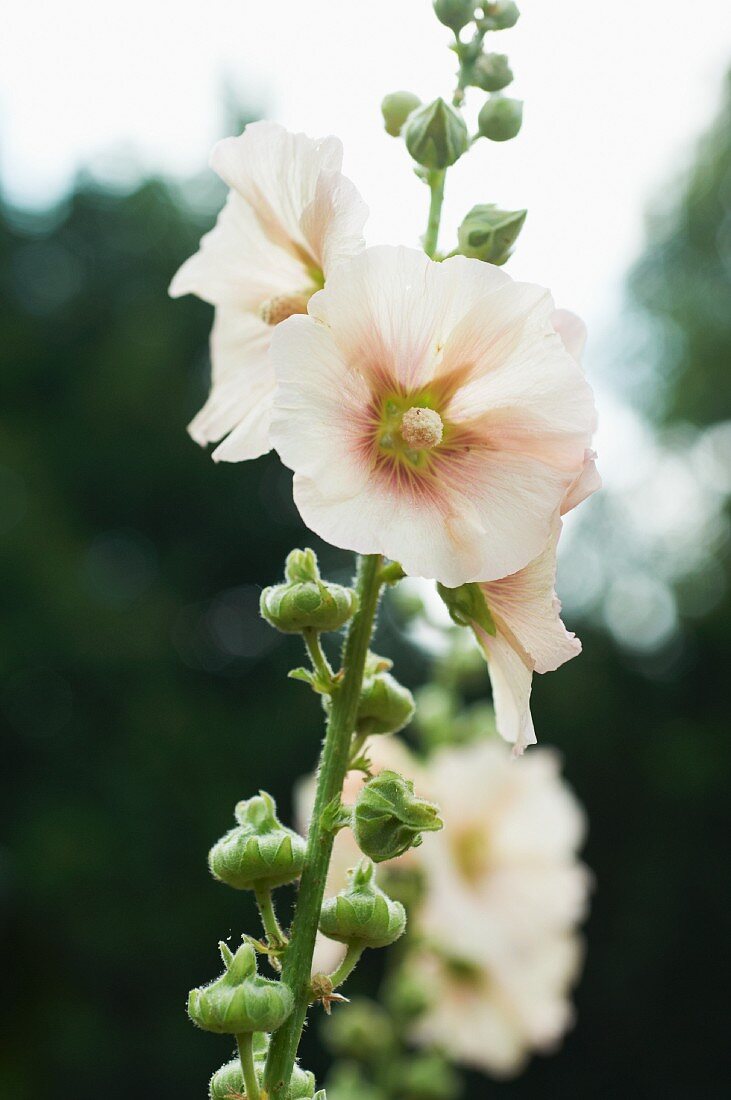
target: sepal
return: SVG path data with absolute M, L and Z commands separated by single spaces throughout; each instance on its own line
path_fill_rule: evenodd
M 469 147 L 469 136 L 467 127 L 460 113 L 442 99 L 438 99 L 416 110 L 409 116 L 403 131 L 407 148 L 412 157 L 420 165 L 433 170 L 442 170 L 454 164 Z
M 319 925 L 321 932 L 329 938 L 348 945 L 363 948 L 376 948 L 388 946 L 402 935 L 406 926 L 406 912 L 401 904 L 389 898 L 374 882 L 374 865 L 364 858 L 356 868 L 350 871 L 348 885 L 336 896 L 325 901 L 322 908 Z
M 496 636 L 496 626 L 481 588 L 477 583 L 471 582 L 455 588 L 448 588 L 438 582 L 437 586 L 438 592 L 447 607 L 451 618 L 457 625 L 471 627 L 476 624 L 491 636 Z
M 299 878 L 304 862 L 306 843 L 299 834 L 283 825 L 276 816 L 276 804 L 269 794 L 263 791 L 258 796 L 238 803 L 234 811 L 238 825 L 223 836 L 210 850 L 208 860 L 211 872 L 215 878 L 236 889 L 270 890 Z
M 339 630 L 357 611 L 357 596 L 353 590 L 321 579 L 315 554 L 311 549 L 292 551 L 288 556 L 285 567 L 285 583 L 263 589 L 260 600 L 260 609 L 262 616 L 270 625 L 285 633 L 299 633 L 308 629 L 324 632 Z
M 403 728 L 413 717 L 415 706 L 411 692 L 400 684 L 388 671 L 391 666 L 391 662 L 370 653 L 367 661 L 356 721 L 356 733 L 361 736 L 393 733 Z
M 495 204 L 484 204 L 473 207 L 465 217 L 458 230 L 459 251 L 461 255 L 482 260 L 500 266 L 506 262 L 510 255 L 527 216 L 527 210 L 509 211 L 500 210 Z
M 289 987 L 280 982 L 263 978 L 258 975 L 254 948 L 245 942 L 234 955 L 221 949 L 226 968 L 223 974 L 207 986 L 195 988 L 189 994 L 188 1013 L 193 1023 L 205 1030 L 223 1034 L 236 1034 L 276 1030 L 287 1018 L 293 1009 L 293 998 Z
M 470 68 L 469 73 L 469 83 L 488 92 L 494 92 L 499 91 L 508 86 L 513 80 L 513 74 L 506 55 L 497 53 L 487 53 L 479 55 Z
M 421 105 L 421 101 L 417 95 L 407 91 L 396 91 L 385 96 L 381 104 L 381 110 L 385 128 L 388 134 L 394 137 L 399 136 L 407 119 L 411 113 Z
M 512 139 L 517 135 L 521 128 L 522 123 L 523 103 L 519 100 L 497 94 L 490 97 L 480 110 L 478 117 L 478 128 L 481 135 L 491 140 L 500 142 Z
M 414 783 L 393 771 L 384 771 L 368 781 L 359 793 L 353 812 L 353 833 L 361 851 L 376 863 L 396 858 L 402 855 L 410 848 L 419 846 L 422 842 L 422 833 L 428 831 L 439 831 L 443 826 L 437 805 L 414 795 Z
M 476 0 L 434 0 L 433 7 L 438 20 L 457 34 L 475 18 Z
M 495 31 L 512 28 L 517 22 L 520 16 L 520 12 L 514 0 L 497 0 L 499 1 L 485 4 L 483 9 L 484 13 L 480 23 L 481 27 L 487 30 Z

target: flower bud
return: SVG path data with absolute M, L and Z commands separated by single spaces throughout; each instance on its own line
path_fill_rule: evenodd
M 280 981 L 274 981 L 260 977 L 257 972 L 255 951 L 251 944 L 243 943 L 234 956 L 224 943 L 219 945 L 226 969 L 222 975 L 207 986 L 194 989 L 189 994 L 188 1013 L 193 1023 L 205 1030 L 223 1034 L 236 1034 L 276 1030 L 292 1012 L 293 998 L 290 989 Z
M 510 256 L 527 214 L 527 210 L 511 211 L 503 211 L 493 204 L 484 204 L 473 207 L 466 216 L 458 230 L 459 252 L 465 256 L 482 260 L 499 266 L 505 263 Z
M 399 857 L 410 848 L 419 846 L 422 842 L 422 831 L 437 831 L 443 827 L 436 805 L 415 796 L 413 782 L 392 771 L 387 770 L 370 779 L 361 790 L 355 804 L 352 822 L 353 833 L 361 851 L 376 863 Z
M 498 0 L 498 2 L 484 4 L 484 18 L 481 24 L 489 30 L 511 29 L 517 22 L 520 16 L 519 7 L 511 0 Z
M 499 95 L 493 95 L 482 107 L 478 116 L 478 129 L 482 135 L 494 141 L 505 141 L 514 138 L 520 130 L 522 123 L 522 116 L 523 106 L 522 101 Z
M 434 0 L 433 7 L 438 20 L 457 34 L 468 24 L 473 20 L 476 6 L 476 0 Z
M 339 585 L 322 581 L 314 552 L 308 549 L 292 551 L 288 556 L 285 568 L 285 583 L 265 588 L 261 595 L 260 606 L 262 617 L 275 628 L 286 633 L 299 633 L 309 628 L 319 631 L 334 631 L 343 626 L 353 615 L 357 607 L 357 598 L 354 591 Z
M 406 926 L 406 911 L 400 903 L 392 900 L 374 883 L 374 865 L 368 860 L 362 860 L 356 868 L 349 872 L 349 881 L 347 887 L 334 897 L 326 900 L 322 908 L 319 926 L 322 933 L 329 938 L 353 946 L 364 948 L 375 948 L 388 946 L 402 935 Z
M 371 654 L 369 657 L 358 707 L 356 722 L 356 733 L 365 736 L 397 732 L 405 726 L 413 716 L 415 709 L 413 697 L 410 691 L 398 683 L 386 670 L 391 664 Z
M 222 837 L 210 850 L 208 859 L 210 870 L 215 878 L 237 889 L 270 890 L 295 880 L 300 876 L 304 860 L 306 844 L 301 836 L 281 823 L 276 816 L 276 804 L 269 794 L 262 791 L 258 796 L 239 802 L 235 808 L 235 815 L 239 824 Z
M 488 92 L 494 92 L 499 91 L 510 84 L 513 79 L 513 74 L 508 62 L 507 56 L 499 53 L 487 53 L 479 56 L 470 69 L 470 83 Z
M 385 96 L 381 105 L 381 109 L 387 133 L 395 137 L 399 136 L 408 116 L 422 103 L 419 97 L 407 91 L 398 91 Z
M 427 1010 L 432 1002 L 427 989 L 423 981 L 419 980 L 404 967 L 393 971 L 386 981 L 384 988 L 384 1000 L 389 1011 L 399 1021 L 406 1023 L 415 1021 Z
M 468 583 L 456 588 L 448 588 L 438 582 L 437 589 L 439 594 L 446 605 L 452 619 L 457 625 L 471 627 L 476 624 L 493 637 L 496 633 L 496 627 L 481 588 L 478 583 Z
M 339 1057 L 354 1058 L 374 1064 L 392 1049 L 394 1036 L 393 1024 L 388 1015 L 377 1003 L 363 998 L 353 1000 L 345 1009 L 331 1017 L 325 1035 L 328 1047 Z
M 409 117 L 404 128 L 405 141 L 409 152 L 416 162 L 430 169 L 443 169 L 455 163 L 469 146 L 469 137 L 466 125 L 462 116 L 442 99 L 438 98 L 433 102 L 414 111 Z
M 232 1100 L 233 1096 L 245 1094 L 245 1087 L 240 1059 L 235 1058 L 219 1069 L 213 1076 L 209 1085 L 209 1100 Z M 314 1075 L 295 1065 L 285 1097 L 288 1100 L 308 1100 L 313 1097 L 315 1085 Z M 266 1055 L 266 1047 L 261 1056 L 254 1052 L 257 1076 L 262 1080 Z
M 441 1055 L 435 1052 L 415 1055 L 391 1065 L 389 1075 L 403 1100 L 455 1100 L 461 1093 L 461 1083 L 457 1074 Z

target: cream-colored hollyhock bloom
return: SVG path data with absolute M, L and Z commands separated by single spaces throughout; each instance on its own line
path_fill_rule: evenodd
M 402 741 L 393 736 L 375 736 L 369 741 L 365 750 L 371 765 L 371 773 L 375 775 L 385 770 L 393 770 L 414 781 L 417 793 L 420 793 L 421 772 L 419 764 Z M 325 897 L 333 897 L 347 884 L 347 871 L 357 865 L 362 856 L 350 828 L 343 828 L 336 835 L 325 891 Z M 306 836 L 315 796 L 315 776 L 308 776 L 299 781 L 294 791 L 296 825 L 302 834 Z M 318 934 L 313 963 L 313 973 L 332 973 L 345 954 L 345 946 Z M 363 772 L 351 771 L 346 777 L 341 800 L 346 805 L 353 805 L 366 779 Z M 402 867 L 413 865 L 416 854 L 412 848 L 396 860 L 388 861 L 380 866 L 386 867 L 397 863 Z
M 408 574 L 436 579 L 449 586 L 512 574 L 539 555 L 548 541 L 553 517 L 582 471 L 595 422 L 593 396 L 576 358 L 568 352 L 552 324 L 554 308 L 550 294 L 541 287 L 515 282 L 498 267 L 457 256 L 436 264 L 416 249 L 381 247 L 369 249 L 338 266 L 323 290 L 310 299 L 307 316 L 293 316 L 277 328 L 271 346 L 278 384 L 271 438 L 283 461 L 295 471 L 294 498 L 307 525 L 333 544 L 363 553 L 380 552 L 401 563 Z
M 501 742 L 490 740 L 464 747 L 445 749 L 433 757 L 423 778 L 427 795 L 439 803 L 445 827 L 418 850 L 426 884 L 425 900 L 411 921 L 423 945 L 410 960 L 411 973 L 429 989 L 432 1006 L 418 1024 L 415 1039 L 445 1046 L 457 1061 L 498 1074 L 517 1073 L 532 1050 L 545 1050 L 556 1044 L 571 1022 L 572 1012 L 568 997 L 581 960 L 581 944 L 575 926 L 585 913 L 590 876 L 575 856 L 586 831 L 582 810 L 561 778 L 556 756 L 544 748 L 517 762 Z
M 522 753 L 525 747 L 536 742 L 530 706 L 533 671 L 543 673 L 554 670 L 581 652 L 581 644 L 578 638 L 566 629 L 560 617 L 561 605 L 556 595 L 556 551 L 561 527 L 560 520 L 556 517 L 548 544 L 542 553 L 526 567 L 509 576 L 479 585 L 494 624 L 495 633 L 491 634 L 476 621 L 471 624 L 486 658 L 492 687 L 497 728 L 502 737 L 514 744 L 516 753 Z
M 363 248 L 362 229 L 368 212 L 352 183 L 341 174 L 342 144 L 334 136 L 317 141 L 269 122 L 249 124 L 241 136 L 223 140 L 212 150 L 211 165 L 232 190 L 215 226 L 202 240 L 199 250 L 183 264 L 171 283 L 172 296 L 193 293 L 217 307 L 211 336 L 212 388 L 206 404 L 189 426 L 190 435 L 201 445 L 224 440 L 213 453 L 214 459 L 233 462 L 256 457 L 270 450 L 269 430 L 275 381 L 268 354 L 272 333 L 278 322 L 295 313 L 305 313 L 309 299 L 337 263 Z

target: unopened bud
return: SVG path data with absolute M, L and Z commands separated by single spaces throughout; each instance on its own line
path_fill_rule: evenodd
M 280 981 L 274 981 L 260 977 L 257 972 L 255 950 L 250 944 L 244 943 L 234 956 L 224 943 L 220 947 L 226 969 L 222 975 L 207 986 L 194 989 L 189 993 L 188 1012 L 193 1023 L 205 1030 L 223 1034 L 236 1034 L 276 1030 L 292 1012 L 293 999 L 290 989 Z
M 459 252 L 465 256 L 482 260 L 497 265 L 503 265 L 510 256 L 527 214 L 527 210 L 511 211 L 503 211 L 493 204 L 476 205 L 467 215 L 458 229 Z
M 325 1035 L 328 1046 L 338 1056 L 363 1060 L 375 1065 L 393 1046 L 394 1033 L 392 1022 L 386 1012 L 375 1002 L 362 998 L 351 1001 L 347 1008 L 333 1016 L 329 1024 Z
M 500 142 L 512 139 L 517 135 L 521 128 L 523 107 L 522 101 L 499 95 L 493 95 L 483 106 L 478 115 L 478 128 L 480 133 L 491 140 Z
M 479 56 L 470 69 L 470 83 L 488 92 L 494 92 L 499 91 L 509 85 L 513 79 L 513 74 L 508 62 L 507 56 L 499 53 L 487 53 Z
M 474 19 L 476 4 L 476 0 L 434 0 L 433 6 L 436 15 L 440 22 L 451 29 L 457 34 Z
M 329 938 L 352 946 L 364 948 L 376 948 L 388 946 L 402 935 L 406 926 L 406 913 L 402 904 L 389 898 L 374 882 L 374 865 L 368 860 L 363 860 L 356 868 L 349 872 L 349 881 L 347 887 L 334 897 L 326 900 L 322 908 L 319 926 L 322 933 Z
M 270 890 L 299 878 L 304 862 L 306 843 L 300 835 L 283 825 L 276 816 L 276 804 L 269 794 L 262 791 L 258 796 L 238 803 L 234 813 L 239 824 L 222 837 L 211 849 L 208 858 L 210 870 L 215 878 L 236 889 Z
M 409 91 L 396 91 L 385 96 L 382 102 L 381 107 L 385 128 L 388 134 L 395 137 L 399 136 L 408 116 L 422 103 L 419 97 Z
M 413 717 L 415 706 L 411 692 L 396 681 L 387 670 L 391 662 L 384 661 L 373 654 L 369 654 L 356 719 L 356 732 L 360 735 L 372 735 L 393 733 L 403 728 Z
M 476 624 L 493 637 L 496 633 L 496 627 L 483 592 L 478 583 L 468 583 L 456 588 L 450 588 L 438 583 L 437 588 L 439 594 L 446 605 L 452 619 L 457 625 L 472 627 Z
M 442 1056 L 435 1052 L 416 1054 L 409 1058 L 391 1065 L 389 1075 L 398 1090 L 399 1096 L 407 1100 L 455 1100 L 461 1093 L 461 1082 L 457 1074 Z
M 396 858 L 402 855 L 410 848 L 419 846 L 422 842 L 422 833 L 426 831 L 438 831 L 443 825 L 436 805 L 414 795 L 414 784 L 397 773 L 387 770 L 370 779 L 359 793 L 353 812 L 353 831 L 360 850 L 376 863 Z
M 498 0 L 498 2 L 484 4 L 484 18 L 481 22 L 484 27 L 489 30 L 511 29 L 517 22 L 520 16 L 520 12 L 513 0 Z
M 245 1087 L 240 1059 L 236 1058 L 219 1069 L 213 1076 L 209 1085 L 209 1100 L 232 1100 L 233 1096 L 245 1096 Z M 308 1100 L 314 1096 L 315 1080 L 313 1074 L 295 1065 L 290 1079 L 290 1083 L 285 1095 L 285 1100 Z M 254 1053 L 255 1066 L 260 1083 L 263 1078 L 266 1055 L 266 1047 L 261 1051 L 255 1048 Z
M 409 153 L 418 164 L 430 169 L 443 169 L 455 163 L 469 146 L 469 137 L 466 125 L 462 116 L 442 99 L 437 100 L 414 111 L 409 117 L 404 128 L 404 136 Z
M 292 551 L 288 557 L 285 568 L 286 582 L 263 590 L 260 601 L 260 608 L 263 618 L 278 630 L 287 633 L 300 633 L 307 628 L 322 631 L 332 631 L 340 629 L 353 615 L 357 607 L 357 598 L 354 591 L 337 584 L 322 581 L 314 552 L 308 549 Z

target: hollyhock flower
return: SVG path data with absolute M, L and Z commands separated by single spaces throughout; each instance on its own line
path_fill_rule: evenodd
M 366 752 L 374 775 L 386 770 L 393 770 L 414 781 L 418 792 L 421 776 L 420 765 L 402 742 L 393 736 L 376 736 L 369 741 Z M 325 898 L 335 896 L 347 883 L 347 871 L 357 865 L 362 856 L 350 828 L 343 828 L 336 834 L 325 891 Z M 316 781 L 314 776 L 307 776 L 297 784 L 294 795 L 296 824 L 301 834 L 306 835 L 314 802 Z M 313 973 L 330 973 L 335 969 L 345 954 L 345 946 L 318 933 L 313 963 Z M 363 772 L 350 771 L 346 777 L 342 794 L 343 804 L 353 806 L 366 778 Z M 400 867 L 414 866 L 416 851 L 411 849 L 397 859 L 380 864 L 385 868 L 398 862 Z
M 516 753 L 522 753 L 527 746 L 536 742 L 530 706 L 533 671 L 543 673 L 554 670 L 581 652 L 581 641 L 566 629 L 560 617 L 561 605 L 556 595 L 556 551 L 561 528 L 560 521 L 555 519 L 548 545 L 539 556 L 526 567 L 504 578 L 479 584 L 492 623 L 481 616 L 470 623 L 486 658 L 492 687 L 497 727 L 502 737 L 514 744 Z
M 382 553 L 401 563 L 408 574 L 433 578 L 453 587 L 469 581 L 495 579 L 517 571 L 541 554 L 565 494 L 581 475 L 595 420 L 592 393 L 577 362 L 553 327 L 551 295 L 541 287 L 515 282 L 500 269 L 479 261 L 456 256 L 437 264 L 415 249 L 382 247 L 369 249 L 340 265 L 308 305 L 308 316 L 293 316 L 278 327 L 271 345 L 278 383 L 271 437 L 285 464 L 295 471 L 294 498 L 307 525 L 333 544 L 362 553 Z
M 417 1025 L 415 1039 L 446 1046 L 458 1061 L 502 1075 L 518 1071 L 531 1050 L 546 1050 L 558 1040 L 572 1020 L 568 994 L 582 954 L 575 926 L 585 913 L 589 876 L 575 856 L 585 832 L 584 813 L 561 778 L 557 758 L 549 750 L 537 750 L 518 765 L 499 741 L 487 740 L 464 747 L 444 749 L 431 759 L 422 778 L 426 792 L 439 803 L 445 826 L 418 850 L 426 885 L 425 898 L 411 921 L 423 946 L 408 963 L 413 976 L 431 990 L 431 1007 Z
M 362 229 L 368 211 L 351 182 L 341 174 L 342 146 L 336 137 L 314 140 L 268 121 L 249 124 L 241 136 L 223 140 L 212 150 L 211 165 L 232 190 L 213 230 L 203 237 L 199 250 L 183 264 L 171 283 L 172 296 L 194 293 L 217 308 L 211 336 L 212 386 L 208 401 L 189 426 L 190 435 L 202 445 L 223 440 L 212 455 L 216 460 L 239 461 L 256 457 L 270 450 L 269 429 L 275 380 L 267 354 L 275 326 L 289 315 L 306 312 L 308 301 L 337 263 L 363 248 Z

